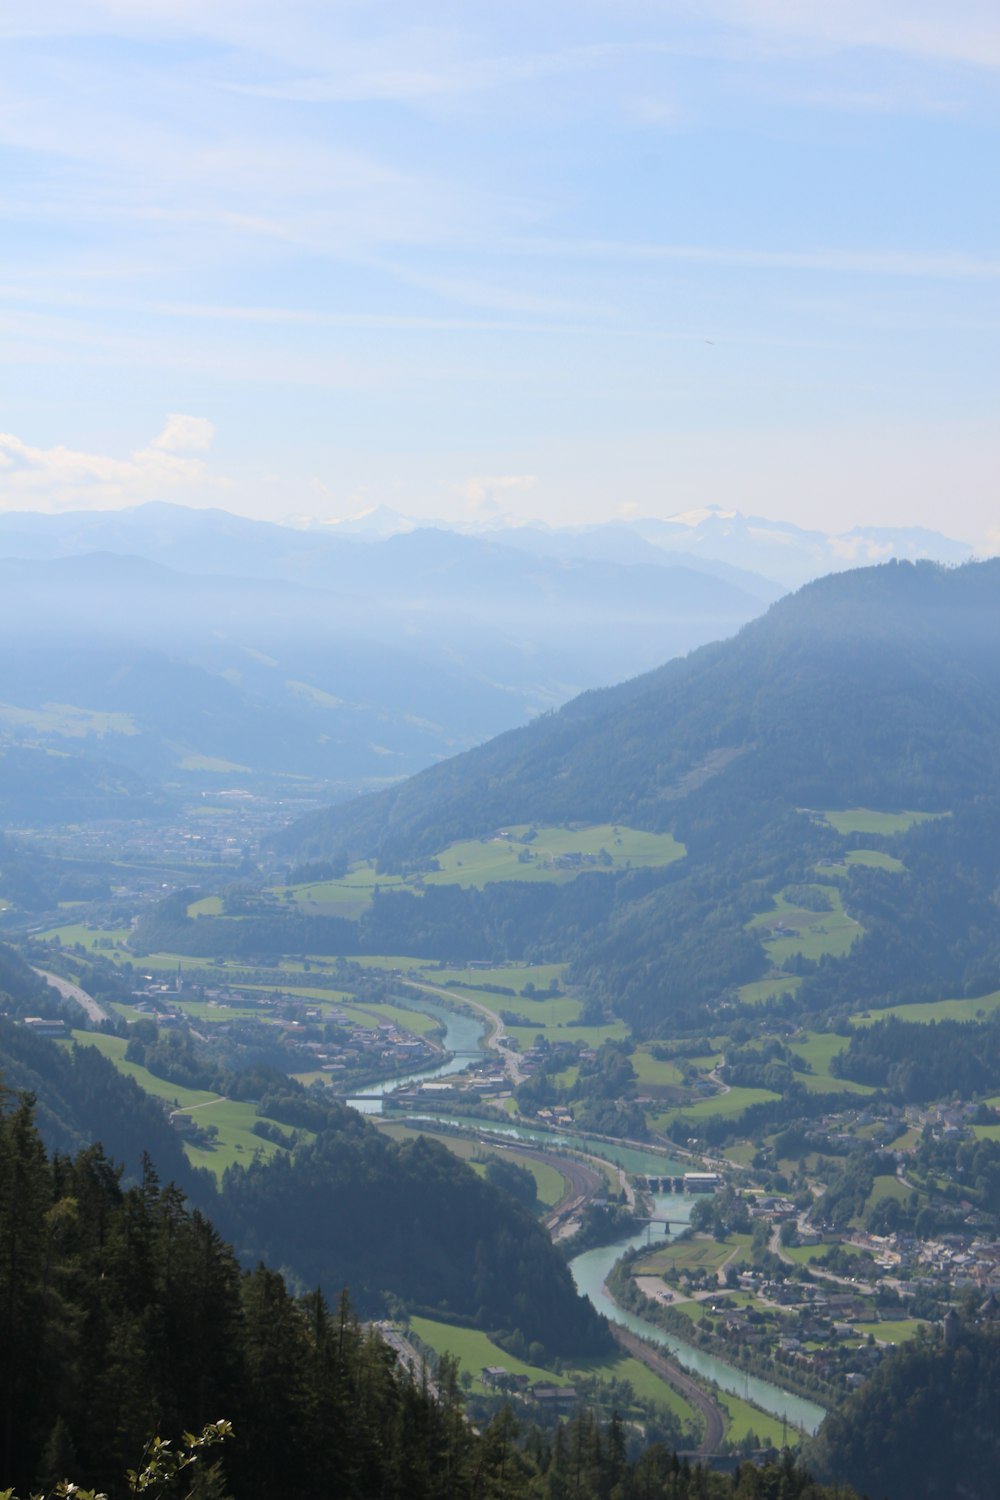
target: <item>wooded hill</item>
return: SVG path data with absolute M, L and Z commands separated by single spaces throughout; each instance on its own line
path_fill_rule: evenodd
M 531 887 L 530 911 L 520 921 L 520 888 L 512 884 L 449 893 L 450 949 L 497 957 L 572 958 L 571 976 L 646 1034 L 692 1024 L 770 967 L 759 931 L 748 926 L 785 888 L 814 882 L 820 861 L 839 865 L 834 882 L 860 934 L 847 954 L 793 960 L 801 1007 L 830 1015 L 864 1003 L 982 993 L 1000 984 L 1000 910 L 993 899 L 1000 868 L 1000 560 L 947 569 L 931 564 L 892 564 L 826 578 L 779 602 L 737 636 L 608 691 L 585 694 L 560 711 L 388 790 L 292 825 L 280 838 L 280 851 L 300 858 L 335 853 L 376 857 L 385 869 L 417 867 L 453 839 L 488 835 L 507 824 L 614 821 L 676 835 L 688 856 L 666 869 L 582 875 L 569 887 Z M 387 893 L 355 929 L 356 952 L 376 936 L 387 952 L 433 953 L 444 895 L 429 889 L 423 897 Z M 839 836 L 817 811 L 859 807 L 949 814 L 891 838 Z M 891 868 L 844 862 L 858 843 L 899 856 Z
M 261 1259 L 281 1267 L 298 1288 L 350 1286 L 358 1309 L 371 1316 L 401 1304 L 475 1325 L 520 1348 L 534 1343 L 549 1354 L 588 1354 L 607 1344 L 606 1327 L 589 1302 L 577 1295 L 565 1263 L 531 1213 L 438 1144 L 422 1140 L 399 1145 L 323 1090 L 310 1090 L 272 1068 L 234 1074 L 226 1081 L 226 1095 L 255 1102 L 259 1117 L 285 1137 L 293 1129 L 305 1137 L 293 1155 L 280 1149 L 271 1160 L 228 1169 L 220 1189 L 208 1172 L 191 1168 L 163 1107 L 91 1046 L 66 1048 L 0 1018 L 0 1090 L 17 1090 L 34 1100 L 39 1130 L 50 1149 L 69 1154 L 98 1141 L 133 1181 L 141 1177 L 146 1159 L 226 1232 L 246 1265 Z M 17 991 L 35 978 L 0 944 L 0 982 Z
M 559 710 L 378 794 L 296 822 L 277 840 L 280 851 L 308 856 L 346 850 L 350 856 L 409 858 L 432 853 L 453 839 L 483 835 L 509 823 L 618 821 L 653 830 L 674 829 L 686 842 L 703 817 L 718 818 L 743 801 L 775 801 L 789 807 L 941 808 L 1000 790 L 1000 559 L 949 570 L 933 564 L 893 564 L 823 578 L 775 604 L 733 640 L 707 647 L 615 688 L 586 693 Z

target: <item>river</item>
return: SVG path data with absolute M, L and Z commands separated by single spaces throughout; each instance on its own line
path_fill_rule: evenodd
M 660 1241 L 667 1242 L 673 1235 L 656 1235 L 657 1226 L 653 1226 L 612 1245 L 585 1251 L 570 1262 L 570 1269 L 579 1292 L 588 1296 L 595 1307 L 609 1319 L 667 1348 L 682 1367 L 711 1381 L 723 1390 L 745 1398 L 772 1415 L 786 1420 L 791 1428 L 812 1434 L 826 1415 L 824 1409 L 757 1376 L 749 1375 L 724 1361 L 689 1344 L 634 1313 L 617 1306 L 604 1288 L 604 1283 L 617 1259 L 628 1249 Z M 656 1214 L 674 1223 L 688 1220 L 694 1200 L 689 1195 L 655 1195 Z
M 363 1114 L 382 1114 L 382 1099 L 398 1088 L 446 1077 L 465 1070 L 469 1065 L 471 1054 L 481 1051 L 482 1038 L 488 1023 L 481 1015 L 469 1015 L 428 1000 L 416 1000 L 408 998 L 406 1002 L 407 1008 L 429 1015 L 442 1024 L 445 1030 L 440 1043 L 450 1056 L 444 1062 L 433 1064 L 409 1074 L 395 1077 L 359 1090 L 349 1098 L 351 1105 Z
M 656 1233 L 656 1224 L 610 1246 L 587 1250 L 569 1263 L 576 1286 L 605 1317 L 667 1348 L 682 1367 L 713 1382 L 723 1390 L 746 1398 L 766 1412 L 786 1421 L 796 1430 L 814 1433 L 825 1415 L 824 1409 L 759 1377 L 750 1375 L 666 1332 L 636 1314 L 616 1306 L 603 1287 L 615 1261 L 629 1248 L 674 1237 Z M 477 1130 L 559 1152 L 560 1147 L 602 1157 L 633 1173 L 656 1176 L 681 1176 L 686 1166 L 660 1153 L 571 1132 L 556 1132 L 488 1119 L 433 1114 L 405 1117 L 426 1124 L 448 1124 L 468 1132 Z M 408 1007 L 432 1016 L 444 1026 L 442 1045 L 451 1056 L 444 1062 L 362 1089 L 350 1102 L 363 1113 L 381 1114 L 383 1098 L 397 1088 L 445 1077 L 465 1070 L 471 1053 L 481 1050 L 486 1023 L 482 1017 L 465 1014 L 428 1000 L 407 1000 Z M 663 1194 L 654 1196 L 655 1212 L 673 1224 L 687 1222 L 694 1201 L 689 1195 Z

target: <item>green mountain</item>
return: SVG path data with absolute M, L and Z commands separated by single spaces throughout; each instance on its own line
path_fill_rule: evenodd
M 1000 910 L 993 898 L 1000 875 L 1000 560 L 947 569 L 931 564 L 892 564 L 822 579 L 778 603 L 738 635 L 610 690 L 584 694 L 559 711 L 381 793 L 292 824 L 277 845 L 291 859 L 337 853 L 378 859 L 382 869 L 419 868 L 451 842 L 526 824 L 617 824 L 675 834 L 688 856 L 664 869 L 583 873 L 570 886 L 528 886 L 522 902 L 513 883 L 382 895 L 361 942 L 397 940 L 381 951 L 427 953 L 446 943 L 443 909 L 447 904 L 453 953 L 573 958 L 572 976 L 641 1031 L 654 1034 L 666 1016 L 695 1021 L 707 1007 L 736 1002 L 738 987 L 779 967 L 767 942 L 780 936 L 783 909 L 820 901 L 841 909 L 855 925 L 841 949 L 805 944 L 787 954 L 805 1006 L 826 1011 L 863 1001 L 981 992 L 1000 983 Z M 855 825 L 822 814 L 861 807 L 879 815 Z M 830 867 L 819 896 L 811 888 L 823 861 Z
M 995 791 L 1000 785 L 1000 655 L 994 650 L 1000 624 L 1000 559 L 949 570 L 933 564 L 894 564 L 824 578 L 780 601 L 731 641 L 709 646 L 617 687 L 583 694 L 559 711 L 373 796 L 293 824 L 278 843 L 283 852 L 416 855 L 456 838 L 481 835 L 507 823 L 538 821 L 626 822 L 641 828 L 666 829 L 689 823 L 690 809 L 738 797 L 777 798 L 791 806 L 853 806 L 937 808 L 971 792 Z
M 361 1311 L 379 1314 L 392 1299 L 476 1324 L 502 1337 L 519 1336 L 559 1354 L 595 1352 L 607 1340 L 603 1323 L 588 1302 L 578 1297 L 565 1264 L 534 1216 L 439 1145 L 421 1140 L 403 1146 L 384 1137 L 363 1118 L 322 1091 L 312 1091 L 272 1069 L 235 1073 L 226 1080 L 226 1093 L 256 1102 L 261 1119 L 310 1133 L 310 1144 L 228 1172 L 219 1191 L 209 1174 L 191 1168 L 165 1108 L 91 1046 L 64 1047 L 0 1017 L 0 1105 L 14 1091 L 35 1101 L 38 1128 L 48 1148 L 63 1153 L 81 1151 L 97 1140 L 133 1181 L 143 1176 L 146 1158 L 226 1230 L 244 1262 L 278 1264 L 303 1291 L 321 1284 L 331 1290 L 348 1284 Z M 58 1011 L 59 1003 L 11 949 L 0 944 L 0 1008 L 11 1013 Z

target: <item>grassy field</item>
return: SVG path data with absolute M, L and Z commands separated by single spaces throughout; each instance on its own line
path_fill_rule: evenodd
M 484 969 L 458 968 L 447 967 L 435 968 L 426 975 L 428 982 L 469 986 L 498 986 L 504 989 L 512 989 L 519 994 L 525 984 L 532 983 L 539 992 L 547 991 L 552 981 L 560 982 L 567 965 L 562 963 L 532 965 L 517 963 Z
M 828 810 L 817 814 L 839 833 L 843 835 L 856 833 L 890 836 L 907 831 L 918 823 L 951 815 L 946 812 L 931 813 L 914 811 L 905 811 L 894 813 L 861 808 L 841 810 Z
M 197 1109 L 194 1117 L 201 1126 L 214 1125 L 218 1131 L 211 1149 L 185 1142 L 185 1152 L 192 1165 L 206 1168 L 219 1179 L 228 1167 L 236 1164 L 249 1165 L 254 1158 L 269 1159 L 282 1148 L 253 1134 L 253 1125 L 257 1118 L 255 1105 L 251 1102 L 222 1099 Z M 299 1131 L 303 1141 L 315 1138 L 305 1132 Z
M 844 861 L 846 865 L 880 869 L 894 873 L 901 873 L 906 869 L 902 861 L 895 857 L 881 851 L 864 849 L 856 849 L 845 854 Z
M 631 1059 L 638 1083 L 641 1087 L 676 1086 L 683 1084 L 683 1075 L 677 1063 L 670 1060 L 662 1061 L 651 1055 L 647 1045 L 640 1045 L 634 1052 Z
M 28 709 L 0 703 L 0 723 L 44 734 L 56 734 L 66 738 L 104 737 L 110 734 L 132 736 L 138 732 L 132 716 L 122 712 L 93 710 L 69 704 L 47 703 L 41 707 Z
M 507 1034 L 515 1040 L 520 1050 L 530 1049 L 541 1033 L 549 1042 L 568 1041 L 577 1042 L 586 1047 L 597 1049 L 607 1040 L 624 1040 L 629 1034 L 626 1022 L 619 1020 L 600 1026 L 573 1026 L 569 1025 L 547 1028 L 533 1025 L 528 1027 L 507 1027 Z
M 532 1383 L 563 1385 L 572 1384 L 582 1373 L 606 1380 L 628 1380 L 637 1394 L 676 1414 L 684 1424 L 697 1425 L 693 1411 L 678 1393 L 638 1361 L 623 1354 L 613 1354 L 599 1360 L 581 1361 L 559 1375 L 516 1358 L 477 1330 L 462 1328 L 421 1317 L 412 1317 L 409 1322 L 413 1332 L 439 1355 L 445 1353 L 452 1354 L 473 1377 L 472 1389 L 480 1393 L 486 1390 L 478 1378 L 483 1368 L 500 1365 L 512 1374 L 526 1375 Z
M 817 1093 L 838 1092 L 848 1092 L 867 1095 L 875 1092 L 873 1087 L 838 1078 L 830 1073 L 830 1063 L 833 1057 L 844 1050 L 849 1039 L 828 1033 L 808 1033 L 802 1038 L 792 1038 L 789 1045 L 791 1051 L 811 1064 L 814 1070 L 812 1074 L 795 1074 L 797 1078 L 809 1092 Z
M 844 912 L 839 888 L 832 885 L 819 885 L 813 888 L 822 892 L 831 904 L 831 910 L 815 911 L 796 905 L 780 893 L 775 899 L 773 908 L 752 918 L 746 927 L 759 937 L 770 960 L 778 969 L 793 955 L 817 960 L 825 955 L 841 956 L 848 951 L 862 930 L 858 923 Z
M 735 1255 L 740 1260 L 748 1259 L 752 1246 L 752 1235 L 734 1233 L 721 1242 L 709 1236 L 696 1236 L 675 1241 L 636 1262 L 632 1268 L 632 1275 L 662 1275 L 670 1269 L 716 1271 Z
M 798 1263 L 807 1265 L 811 1262 L 824 1256 L 832 1247 L 832 1242 L 822 1242 L 815 1245 L 793 1246 L 784 1248 L 784 1253 L 792 1260 Z M 848 1243 L 839 1244 L 839 1249 L 846 1254 L 859 1257 L 862 1253 L 860 1248 Z
M 187 908 L 187 916 L 193 918 L 200 916 L 221 916 L 223 912 L 223 902 L 221 897 L 217 895 L 211 895 L 199 899 L 189 904 Z
M 529 825 L 514 826 L 489 838 L 456 842 L 436 855 L 440 869 L 422 876 L 426 884 L 455 884 L 465 887 L 480 887 L 497 880 L 568 882 L 584 869 L 609 870 L 631 867 L 661 867 L 685 856 L 686 849 L 669 834 L 654 834 L 608 824 L 579 828 L 542 827 L 534 830 L 535 837 L 528 839 Z
M 763 1004 L 773 999 L 778 999 L 787 995 L 794 995 L 803 982 L 800 976 L 782 975 L 762 980 L 752 981 L 738 988 L 737 994 L 743 1003 L 753 1005 Z
M 673 1120 L 682 1118 L 696 1124 L 701 1121 L 714 1118 L 736 1119 L 754 1104 L 769 1103 L 781 1098 L 777 1093 L 759 1088 L 732 1087 L 729 1092 L 702 1099 L 692 1105 L 683 1104 L 650 1116 L 659 1131 L 664 1132 Z
M 730 1441 L 737 1444 L 750 1432 L 755 1433 L 765 1445 L 772 1445 L 778 1448 L 794 1438 L 794 1428 L 784 1428 L 780 1418 L 773 1417 L 733 1394 L 717 1391 L 715 1396 L 728 1415 L 725 1437 Z
M 68 924 L 50 929 L 38 935 L 41 941 L 48 942 L 67 948 L 71 948 L 78 944 L 88 951 L 104 951 L 108 957 L 113 957 L 114 953 L 107 951 L 124 944 L 130 935 L 130 928 L 120 927 L 101 929 L 93 929 L 83 924 Z
M 903 1203 L 908 1203 L 912 1190 L 907 1187 L 894 1176 L 886 1174 L 876 1177 L 861 1216 L 862 1222 L 874 1205 L 882 1199 L 887 1198 Z
M 890 1344 L 899 1344 L 909 1341 L 922 1329 L 928 1329 L 932 1326 L 924 1320 L 916 1319 L 902 1319 L 904 1320 L 869 1323 L 857 1323 L 853 1325 L 859 1334 L 866 1337 L 870 1332 L 878 1342 Z
M 267 1159 L 281 1148 L 253 1134 L 252 1127 L 256 1117 L 253 1103 L 228 1100 L 208 1091 L 192 1089 L 157 1078 L 144 1067 L 126 1060 L 124 1054 L 127 1043 L 124 1039 L 97 1033 L 73 1032 L 73 1038 L 78 1044 L 94 1046 L 126 1076 L 133 1078 L 145 1092 L 184 1113 L 196 1112 L 195 1117 L 200 1125 L 214 1124 L 218 1130 L 214 1149 L 206 1149 L 184 1142 L 185 1153 L 193 1165 L 206 1167 L 220 1178 L 226 1167 L 240 1161 L 249 1164 L 256 1153 Z
M 874 1010 L 857 1013 L 850 1018 L 853 1025 L 867 1025 L 894 1016 L 902 1020 L 917 1023 L 927 1023 L 943 1020 L 967 1021 L 984 1019 L 992 1015 L 1000 1006 L 1000 991 L 988 995 L 971 998 L 895 1005 L 882 1010 Z
M 487 838 L 460 841 L 450 845 L 433 856 L 438 867 L 403 877 L 377 873 L 373 861 L 358 862 L 341 878 L 291 886 L 275 886 L 270 892 L 276 903 L 293 902 L 310 913 L 356 917 L 370 906 L 376 887 L 380 891 L 399 889 L 418 890 L 427 885 L 456 885 L 463 888 L 480 888 L 493 881 L 569 882 L 584 870 L 612 870 L 633 867 L 661 867 L 684 857 L 687 850 L 670 835 L 647 833 L 622 826 L 550 827 L 532 829 L 521 824 Z

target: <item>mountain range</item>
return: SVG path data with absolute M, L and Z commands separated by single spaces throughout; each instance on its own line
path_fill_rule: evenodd
M 1000 771 L 1000 560 L 954 568 L 899 563 L 827 577 L 782 600 L 730 641 L 711 645 L 616 688 L 586 693 L 558 711 L 378 794 L 295 822 L 277 840 L 277 852 L 290 860 L 327 855 L 377 858 L 384 869 L 425 869 L 452 840 L 490 837 L 509 826 L 618 824 L 673 833 L 687 855 L 664 869 L 582 874 L 570 886 L 534 887 L 529 908 L 518 905 L 516 882 L 452 893 L 449 922 L 494 956 L 573 956 L 572 974 L 639 1030 L 654 1034 L 666 1014 L 696 1017 L 768 972 L 768 957 L 753 918 L 774 908 L 784 888 L 806 887 L 820 865 L 833 860 L 856 937 L 845 954 L 797 963 L 800 1002 L 829 1012 L 860 1001 L 981 992 L 1000 985 Z M 866 840 L 837 833 L 835 813 L 860 807 L 875 810 L 874 832 Z M 407 937 L 421 931 L 403 895 L 383 897 L 381 937 L 391 940 L 393 899 Z M 843 861 L 858 843 L 875 850 L 874 866 Z M 877 833 L 888 813 L 903 813 L 892 838 Z

